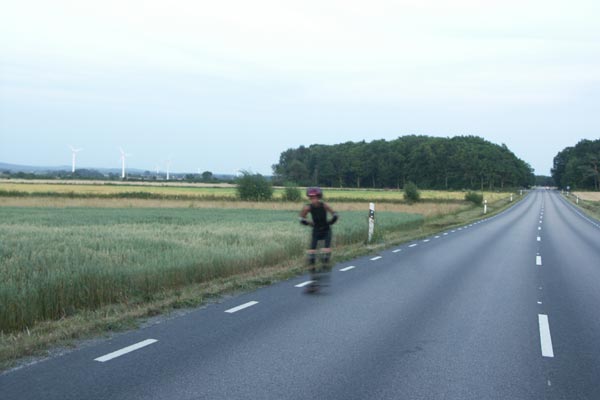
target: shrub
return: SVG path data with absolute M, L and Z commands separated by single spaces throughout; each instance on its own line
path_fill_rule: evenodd
M 467 192 L 465 195 L 465 200 L 474 203 L 472 204 L 478 205 L 478 206 L 483 204 L 483 194 L 474 192 Z
M 404 199 L 410 202 L 417 202 L 419 201 L 421 197 L 420 192 L 418 189 L 417 185 L 412 182 L 410 182 L 405 185 L 404 190 Z
M 283 200 L 293 202 L 297 202 L 302 200 L 302 194 L 299 188 L 293 183 L 288 183 L 285 185 L 285 189 L 283 195 Z
M 236 188 L 238 197 L 242 200 L 253 201 L 266 201 L 271 199 L 273 195 L 273 188 L 270 182 L 260 174 L 253 174 L 247 171 L 242 171 L 242 176 L 236 180 L 237 188 Z

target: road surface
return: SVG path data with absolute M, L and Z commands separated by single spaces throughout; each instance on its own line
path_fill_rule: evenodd
M 446 399 L 600 399 L 600 224 L 583 216 L 557 193 L 539 190 L 498 216 L 335 266 L 332 289 L 319 295 L 302 295 L 306 275 L 230 299 L 57 357 L 0 375 L 1 399 Z

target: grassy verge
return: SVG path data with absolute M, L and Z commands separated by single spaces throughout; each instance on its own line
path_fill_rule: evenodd
M 194 307 L 217 299 L 223 295 L 246 291 L 303 273 L 303 257 L 301 247 L 296 255 L 275 261 L 270 267 L 252 266 L 232 275 L 213 277 L 205 281 L 174 288 L 164 287 L 154 288 L 150 298 L 142 296 L 132 297 L 122 303 L 101 305 L 94 309 L 84 309 L 72 314 L 67 313 L 57 320 L 48 320 L 34 324 L 30 328 L 0 334 L 0 369 L 7 369 L 23 357 L 47 354 L 48 349 L 58 346 L 70 346 L 77 340 L 96 336 L 104 333 L 137 327 L 144 318 L 169 312 L 176 309 Z M 369 246 L 350 240 L 343 241 L 336 249 L 336 262 L 366 254 L 391 245 L 423 237 L 447 228 L 468 223 L 482 217 L 480 208 L 460 208 L 450 214 L 431 216 L 425 219 L 424 223 L 414 224 L 406 229 L 397 230 L 391 229 L 379 236 L 377 242 Z M 509 206 L 508 200 L 503 199 L 490 204 L 490 216 Z M 305 236 L 306 232 L 302 231 L 301 236 Z
M 581 209 L 588 215 L 600 221 L 600 201 L 585 200 L 581 197 L 578 204 L 574 195 L 570 196 L 565 196 L 565 198 L 573 204 Z

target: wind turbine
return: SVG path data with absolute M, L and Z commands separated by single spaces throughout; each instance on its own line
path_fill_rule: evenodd
M 170 156 L 169 159 L 166 160 L 166 180 L 169 180 L 170 174 L 170 168 L 172 160 L 172 156 Z
M 123 180 L 125 177 L 125 158 L 131 156 L 131 154 L 125 153 L 124 150 L 120 147 L 119 146 L 119 150 L 121 154 L 120 160 L 121 158 L 122 172 L 121 176 Z
M 76 172 L 75 171 L 76 161 L 76 154 L 83 149 L 77 149 L 70 145 L 69 146 L 70 150 L 71 148 L 72 154 L 72 173 Z

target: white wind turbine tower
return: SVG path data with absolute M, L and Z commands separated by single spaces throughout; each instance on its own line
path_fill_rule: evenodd
M 169 180 L 170 174 L 170 168 L 172 160 L 172 156 L 167 159 L 166 162 L 166 180 Z
M 123 180 L 125 177 L 125 158 L 131 156 L 131 154 L 125 153 L 123 149 L 120 147 L 119 146 L 119 150 L 121 154 L 120 160 L 121 159 L 122 172 L 121 176 Z
M 76 172 L 75 171 L 76 163 L 76 155 L 78 152 L 84 150 L 82 149 L 77 149 L 70 145 L 69 148 L 71 149 L 72 153 L 72 173 Z

